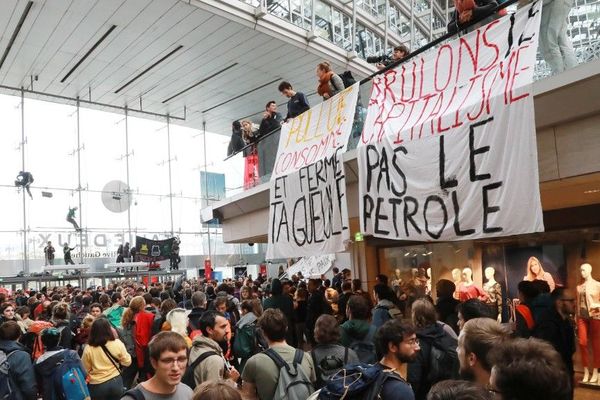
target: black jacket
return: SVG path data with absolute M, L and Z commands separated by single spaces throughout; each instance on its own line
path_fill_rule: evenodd
M 206 309 L 197 307 L 192 309 L 192 310 L 188 316 L 189 324 L 190 329 L 195 330 L 199 329 L 199 321 Z
M 232 133 L 230 142 L 228 146 L 227 154 L 228 156 L 242 149 L 245 145 L 241 135 L 241 130 L 233 130 Z
M 491 0 L 475 0 L 476 6 L 473 10 L 471 22 L 477 20 L 487 15 L 491 15 L 489 20 L 484 20 L 480 23 L 486 24 L 493 19 L 492 13 L 498 5 L 497 1 Z M 447 26 L 448 33 L 455 33 L 462 29 L 462 25 L 459 23 L 458 12 L 455 8 L 451 16 L 451 19 Z
M 573 375 L 573 355 L 575 352 L 575 338 L 574 327 L 569 319 L 563 319 L 559 313 L 553 308 L 544 314 L 536 323 L 532 336 L 548 341 L 557 351 L 561 356 L 569 373 Z
M 433 384 L 438 382 L 430 382 L 426 379 L 430 369 L 430 354 L 434 341 L 440 344 L 445 348 L 457 348 L 457 340 L 444 331 L 442 325 L 435 323 L 417 331 L 416 335 L 419 341 L 420 350 L 417 354 L 416 359 L 408 364 L 408 369 L 407 380 L 411 385 L 415 394 L 415 400 L 425 400 Z
M 258 137 L 263 136 L 281 127 L 281 116 L 279 113 L 275 113 L 275 114 L 267 118 L 263 118 L 260 124 L 258 131 Z M 275 153 L 277 150 L 275 148 Z
M 458 317 L 456 308 L 460 302 L 452 297 L 439 297 L 435 306 L 438 316 L 438 320 L 448 325 L 458 334 Z
M 14 386 L 14 392 L 17 400 L 33 400 L 37 399 L 37 389 L 36 378 L 34 368 L 31 362 L 31 358 L 25 347 L 19 343 L 12 341 L 0 340 L 0 349 L 8 356 L 9 374 L 11 381 Z

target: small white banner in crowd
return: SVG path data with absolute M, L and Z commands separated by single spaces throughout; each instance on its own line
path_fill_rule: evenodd
M 349 229 L 347 208 L 345 175 L 342 155 L 345 150 L 352 127 L 358 94 L 358 83 L 335 96 L 288 122 L 282 127 L 278 154 L 270 185 L 270 210 L 269 217 L 267 259 L 311 256 L 336 253 L 345 250 L 345 241 L 349 239 Z
M 327 255 L 313 256 L 300 258 L 300 260 L 288 268 L 286 272 L 288 279 L 299 272 L 306 278 L 318 278 L 327 272 L 331 269 L 336 258 L 334 254 L 329 254 Z
M 520 9 L 514 14 L 494 21 L 468 34 L 414 58 L 375 79 L 364 129 L 358 150 L 361 231 L 378 237 L 405 240 L 432 241 L 458 240 L 539 232 L 544 230 L 540 200 L 532 86 L 542 3 L 538 1 Z

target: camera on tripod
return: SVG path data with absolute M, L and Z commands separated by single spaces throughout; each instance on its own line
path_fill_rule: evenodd
M 392 60 L 390 55 L 381 55 L 379 56 L 371 56 L 366 58 L 366 61 L 371 64 L 376 64 L 380 63 L 386 66 L 390 64 Z

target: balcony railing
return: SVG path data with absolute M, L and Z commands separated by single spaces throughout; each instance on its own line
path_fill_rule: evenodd
M 579 64 L 586 63 L 600 58 L 600 0 L 578 0 L 571 10 L 569 26 L 566 33 L 572 41 Z M 367 111 L 366 104 L 370 90 L 372 77 L 385 71 L 379 71 L 361 81 L 362 104 L 358 105 L 354 122 L 347 149 L 352 150 L 356 148 L 361 134 Z M 278 140 L 272 140 L 279 137 L 279 129 L 263 136 L 256 144 L 257 154 L 276 154 L 278 149 Z M 225 158 L 226 170 L 230 173 L 235 171 L 238 178 L 243 175 L 245 161 L 243 156 L 245 151 L 240 151 Z M 410 56 L 400 62 L 404 62 L 413 57 L 424 52 L 438 47 L 454 39 L 455 35 L 447 34 L 412 52 Z M 248 185 L 238 184 L 228 190 L 227 196 L 230 197 L 244 190 L 250 189 L 258 184 L 266 182 L 270 179 L 271 171 L 263 169 L 263 173 L 259 175 L 255 185 Z M 534 79 L 539 80 L 551 76 L 552 72 L 541 54 L 538 51 Z M 517 0 L 509 0 L 499 7 L 511 10 L 516 9 Z M 251 146 L 246 147 L 246 154 Z M 478 21 L 474 21 L 471 25 L 475 25 Z

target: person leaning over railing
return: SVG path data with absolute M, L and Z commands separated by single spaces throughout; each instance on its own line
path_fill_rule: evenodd
M 326 100 L 335 95 L 346 88 L 345 87 L 341 77 L 332 71 L 330 63 L 325 61 L 317 65 L 316 72 L 317 77 L 319 82 L 317 90 L 318 94 L 323 97 L 323 100 Z
M 304 93 L 294 91 L 292 86 L 288 81 L 284 81 L 280 83 L 278 88 L 279 92 L 286 97 L 289 98 L 287 106 L 287 114 L 284 121 L 294 118 L 311 108 L 310 107 L 308 100 Z
M 455 33 L 461 30 L 464 25 L 468 25 L 472 21 L 478 20 L 485 17 L 486 15 L 490 15 L 489 18 L 483 19 L 480 23 L 468 28 L 469 30 L 473 30 L 490 22 L 495 18 L 494 11 L 499 4 L 493 0 L 454 0 L 455 9 L 451 16 L 451 19 L 447 26 L 448 33 Z

